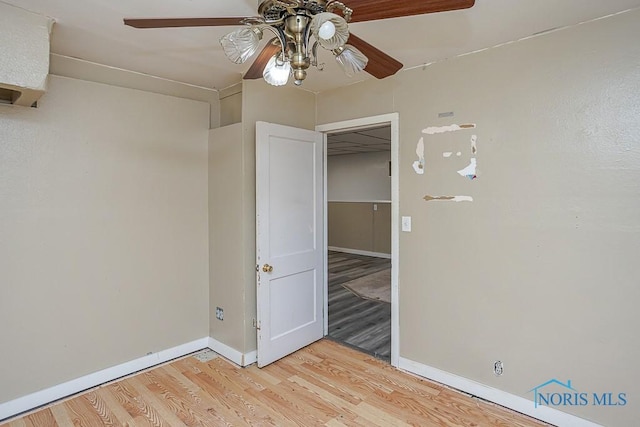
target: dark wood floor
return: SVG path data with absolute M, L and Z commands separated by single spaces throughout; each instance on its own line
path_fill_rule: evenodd
M 376 301 L 360 298 L 342 286 L 345 282 L 377 272 L 390 267 L 392 262 L 387 259 L 329 251 L 328 258 L 329 299 L 328 303 L 329 319 L 329 337 L 335 340 L 353 347 L 386 361 L 390 361 L 391 335 L 391 304 L 384 302 Z

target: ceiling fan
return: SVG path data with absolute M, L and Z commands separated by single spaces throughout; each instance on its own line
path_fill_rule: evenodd
M 277 86 L 285 85 L 291 75 L 296 85 L 301 85 L 311 65 L 321 69 L 323 64 L 318 64 L 318 46 L 331 51 L 338 63 L 347 75 L 351 76 L 363 70 L 379 79 L 393 75 L 402 68 L 403 64 L 348 31 L 348 23 L 416 15 L 471 8 L 476 0 L 345 0 L 345 3 L 335 0 L 258 0 L 258 16 L 250 17 L 124 19 L 125 25 L 141 29 L 154 28 L 215 26 L 243 26 L 221 38 L 220 42 L 227 57 L 234 63 L 241 64 L 254 55 L 265 30 L 275 34 L 257 57 L 245 75 L 245 79 L 264 78 L 267 83 Z

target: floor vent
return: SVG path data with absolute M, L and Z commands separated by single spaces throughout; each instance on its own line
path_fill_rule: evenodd
M 210 349 L 206 349 L 199 352 L 193 356 L 196 359 L 201 362 L 205 363 L 218 357 L 217 353 Z

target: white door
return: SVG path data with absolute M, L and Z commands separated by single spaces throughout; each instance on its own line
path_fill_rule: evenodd
M 263 122 L 257 122 L 256 127 L 256 153 L 257 305 L 258 331 L 257 354 L 258 366 L 262 367 L 303 347 L 323 337 L 323 278 L 324 274 L 323 261 L 323 179 L 322 133 Z

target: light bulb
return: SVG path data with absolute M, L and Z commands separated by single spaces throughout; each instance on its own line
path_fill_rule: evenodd
M 336 30 L 335 25 L 330 21 L 325 21 L 320 27 L 318 31 L 318 34 L 320 38 L 324 40 L 328 40 L 332 38 L 335 34 Z
M 316 14 L 310 24 L 310 29 L 313 35 L 321 46 L 326 49 L 331 50 L 343 47 L 349 38 L 348 24 L 344 18 L 333 13 L 326 12 Z
M 225 54 L 231 61 L 237 64 L 243 63 L 255 53 L 262 37 L 262 31 L 254 28 L 241 28 L 230 33 L 219 39 Z
M 264 69 L 263 74 L 264 80 L 269 84 L 275 86 L 281 86 L 285 85 L 288 81 L 291 70 L 290 63 L 285 61 L 283 62 L 278 59 L 280 54 L 278 53 L 271 58 L 268 62 Z
M 347 44 L 343 49 L 335 51 L 336 55 L 336 60 L 347 76 L 352 77 L 366 67 L 368 63 L 368 58 L 356 48 Z

